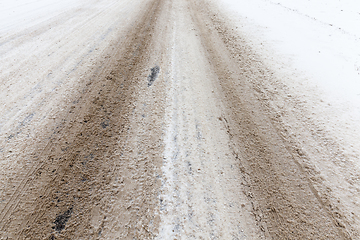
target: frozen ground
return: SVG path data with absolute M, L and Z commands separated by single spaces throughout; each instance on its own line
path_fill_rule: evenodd
M 177 0 L 63 0 L 7 0 L 0 2 L 0 239 L 359 239 L 360 228 L 360 55 L 359 4 L 355 1 Z

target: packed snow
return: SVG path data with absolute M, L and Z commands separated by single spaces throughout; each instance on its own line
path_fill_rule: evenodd
M 310 1 L 282 0 L 222 0 L 218 3 L 234 21 L 242 35 L 246 34 L 254 46 L 261 54 L 265 62 L 273 66 L 278 73 L 282 73 L 282 79 L 288 86 L 292 86 L 294 91 L 306 101 L 313 110 L 314 118 L 330 132 L 331 132 L 336 140 L 341 143 L 355 162 L 359 162 L 360 134 L 360 2 L 355 0 L 322 0 Z
M 4 33 L 8 34 L 12 32 L 28 28 L 37 24 L 45 21 L 67 11 L 68 10 L 79 6 L 84 0 L 64 0 L 60 1 L 36 0 L 32 1 L 24 0 L 2 0 L 0 3 L 0 38 Z

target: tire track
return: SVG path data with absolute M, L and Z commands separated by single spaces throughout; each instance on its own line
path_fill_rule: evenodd
M 25 239 L 32 238 L 47 239 L 88 237 L 97 238 L 101 236 L 106 218 L 106 211 L 112 198 L 125 186 L 126 175 L 116 181 L 120 182 L 117 186 L 109 187 L 109 183 L 114 181 L 113 176 L 117 176 L 116 170 L 122 167 L 133 164 L 133 160 L 120 158 L 124 153 L 129 129 L 131 125 L 129 118 L 134 107 L 137 97 L 138 80 L 146 60 L 146 54 L 152 41 L 152 34 L 161 6 L 162 1 L 149 1 L 144 7 L 142 15 L 130 29 L 125 40 L 120 41 L 101 72 L 93 77 L 86 92 L 78 98 L 78 104 L 71 109 L 71 115 L 64 116 L 66 122 L 63 128 L 59 130 L 59 135 L 52 139 L 40 154 L 35 154 L 38 162 L 26 176 L 2 213 L 1 218 L 1 229 L 4 237 Z M 150 184 L 142 191 L 146 194 L 139 200 L 144 201 L 144 208 L 143 215 L 148 219 L 148 223 L 153 221 L 155 208 L 154 204 L 156 192 L 151 189 L 157 184 Z M 153 169 L 149 166 L 144 166 L 133 172 L 140 178 L 145 178 L 149 182 L 156 182 Z M 103 218 L 95 226 L 90 222 L 94 217 L 94 211 Z M 130 209 L 134 216 L 130 221 L 135 222 L 138 210 Z M 136 237 L 138 231 L 131 231 L 130 236 Z M 139 183 L 133 182 L 134 187 Z
M 166 124 L 164 140 L 165 146 L 163 168 L 163 175 L 160 199 L 160 212 L 161 222 L 157 239 L 262 239 L 262 234 L 254 226 L 254 222 L 245 203 L 246 196 L 242 193 L 239 184 L 239 176 L 236 161 L 233 157 L 228 145 L 229 141 L 226 131 L 218 117 L 221 113 L 222 105 L 217 96 L 217 89 L 213 82 L 216 77 L 212 72 L 199 37 L 195 29 L 196 25 L 191 18 L 188 1 L 183 0 L 179 1 L 172 1 L 172 10 L 169 14 L 172 39 L 169 48 L 168 73 L 165 123 Z
M 192 2 L 192 15 L 196 23 L 203 43 L 207 50 L 208 59 L 212 64 L 215 73 L 219 79 L 219 86 L 223 92 L 223 98 L 227 107 L 223 120 L 231 139 L 234 154 L 238 160 L 245 179 L 246 193 L 253 206 L 253 211 L 259 227 L 266 233 L 269 238 L 278 239 L 350 239 L 347 229 L 343 223 L 344 219 L 338 219 L 334 213 L 326 207 L 322 198 L 325 194 L 319 194 L 308 174 L 302 167 L 301 159 L 305 155 L 290 142 L 285 142 L 278 130 L 282 126 L 276 127 L 269 116 L 271 109 L 267 109 L 257 96 L 257 82 L 267 81 L 272 74 L 256 57 L 244 39 L 232 35 L 231 30 L 224 25 L 216 14 L 202 1 Z

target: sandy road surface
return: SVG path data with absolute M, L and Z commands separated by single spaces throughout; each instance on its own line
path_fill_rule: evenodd
M 311 119 L 273 71 L 247 43 L 248 39 L 233 31 L 233 26 L 208 1 L 168 0 L 119 1 L 101 0 L 78 4 L 42 21 L 35 21 L 24 29 L 7 30 L 0 38 L 1 85 L 0 154 L 0 239 L 349 239 L 358 237 L 359 223 L 356 201 L 347 201 L 341 194 L 352 191 L 345 174 L 350 171 L 354 179 L 358 174 L 352 168 L 352 164 L 335 149 L 340 148 Z

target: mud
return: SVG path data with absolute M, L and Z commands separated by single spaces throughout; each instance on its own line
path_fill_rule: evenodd
M 59 232 L 64 229 L 67 222 L 71 216 L 73 208 L 71 206 L 67 211 L 62 214 L 58 215 L 55 220 L 54 222 L 55 226 L 52 228 Z M 54 238 L 53 235 L 51 238 L 55 239 Z
M 58 131 L 54 134 L 45 148 L 31 154 L 36 164 L 22 181 L 1 213 L 1 228 L 2 236 L 12 239 L 58 239 L 103 238 L 108 221 L 112 221 L 107 213 L 114 202 L 120 203 L 126 213 L 119 213 L 120 217 L 124 214 L 129 216 L 123 236 L 130 238 L 149 238 L 157 232 L 149 229 L 156 229 L 158 224 L 155 218 L 157 176 L 155 159 L 139 158 L 132 159 L 130 155 L 135 146 L 128 142 L 135 124 L 129 121 L 137 99 L 138 86 L 142 84 L 147 52 L 152 40 L 151 34 L 161 7 L 161 1 L 149 1 L 144 7 L 144 11 L 129 30 L 124 41 L 120 39 L 112 48 L 117 50 L 109 55 L 103 69 L 89 77 L 82 94 L 72 96 L 72 103 L 62 124 L 56 127 Z M 20 125 L 23 126 L 30 121 L 33 115 L 29 115 Z M 154 71 L 154 81 L 159 71 Z M 134 144 L 142 144 L 142 139 Z M 140 221 L 142 227 L 136 227 Z
M 319 182 L 313 180 L 316 173 L 304 169 L 305 167 L 315 169 L 307 165 L 309 161 L 300 146 L 294 146 L 294 142 L 282 138 L 283 132 L 290 131 L 273 118 L 274 109 L 270 108 L 268 99 L 262 95 L 266 92 L 263 82 L 276 82 L 272 78 L 273 74 L 269 68 L 265 66 L 241 36 L 236 35 L 226 23 L 204 2 L 194 2 L 193 7 L 194 11 L 192 16 L 197 24 L 201 37 L 214 70 L 219 79 L 219 87 L 222 89 L 227 111 L 222 119 L 230 137 L 234 156 L 237 160 L 243 176 L 244 190 L 252 206 L 256 221 L 261 230 L 265 232 L 268 238 L 277 239 L 351 239 L 350 226 L 345 224 L 347 221 L 343 214 L 339 214 L 338 209 L 331 209 L 324 203 L 329 201 L 329 189 L 319 187 Z
M 289 95 L 279 84 L 271 67 L 266 65 L 248 43 L 249 39 L 233 30 L 230 20 L 218 13 L 211 1 L 199 0 L 145 0 L 134 3 L 142 7 L 131 9 L 135 13 L 123 22 L 114 22 L 103 34 L 86 37 L 105 40 L 114 30 L 117 35 L 101 48 L 101 53 L 92 55 L 100 43 L 82 53 L 75 63 L 54 66 L 54 73 L 40 72 L 45 78 L 12 98 L 4 98 L 9 104 L 1 121 L 0 166 L 4 169 L 0 176 L 3 185 L 0 189 L 0 239 L 355 239 L 359 236 L 343 203 L 337 199 L 315 164 L 316 158 L 325 161 L 335 156 L 317 151 L 332 143 L 326 138 L 304 137 L 301 142 L 293 135 L 310 136 L 318 130 L 316 125 L 311 125 L 311 131 L 296 122 L 311 124 L 302 116 L 294 114 Z M 3 83 L 19 77 L 13 72 L 31 64 L 31 58 L 11 72 L 3 75 Z M 110 3 L 103 12 L 94 12 L 94 19 L 106 16 L 113 7 Z M 23 42 L 14 42 L 14 48 L 27 43 L 32 36 L 28 36 Z M 111 13 L 114 18 L 127 4 L 117 6 L 117 10 Z M 35 36 L 46 33 L 42 24 Z M 285 106 L 279 111 L 275 105 L 278 100 Z M 83 14 L 84 8 L 67 14 Z M 55 75 L 63 76 L 54 82 L 49 82 Z M 292 120 L 291 124 L 284 121 L 287 116 Z M 13 91 L 9 85 L 7 93 Z M 50 22 L 56 26 L 56 19 Z M 72 53 L 65 58 L 72 59 Z
M 154 82 L 158 76 L 158 75 L 160 72 L 160 67 L 158 66 L 156 66 L 151 69 L 151 73 L 148 77 L 148 87 L 150 87 Z

